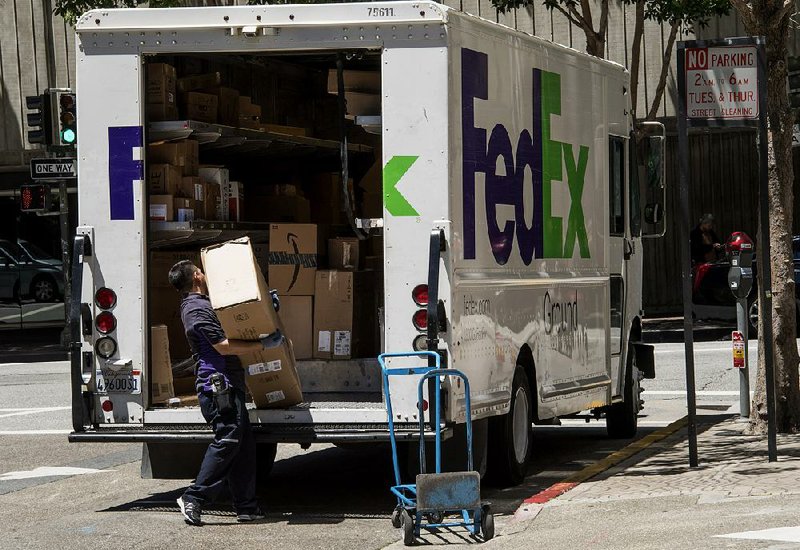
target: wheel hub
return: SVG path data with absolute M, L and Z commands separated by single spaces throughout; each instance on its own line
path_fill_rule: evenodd
M 518 463 L 524 462 L 527 454 L 529 441 L 528 442 L 530 427 L 528 423 L 529 415 L 527 394 L 524 389 L 521 387 L 516 390 L 512 424 L 514 449 L 515 457 Z

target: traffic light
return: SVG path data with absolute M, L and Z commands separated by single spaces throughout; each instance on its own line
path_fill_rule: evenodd
M 71 91 L 57 90 L 55 93 L 55 101 L 58 111 L 58 127 L 57 132 L 54 132 L 54 144 L 62 146 L 74 146 L 77 141 L 76 95 Z
M 40 212 L 49 210 L 50 189 L 47 185 L 41 184 L 33 184 L 29 185 L 22 185 L 20 191 L 20 210 L 23 212 Z
M 43 94 L 34 96 L 26 96 L 26 107 L 30 111 L 27 115 L 27 123 L 30 128 L 27 134 L 28 142 L 32 144 L 39 144 L 48 145 L 52 144 L 51 117 L 51 99 L 49 94 Z

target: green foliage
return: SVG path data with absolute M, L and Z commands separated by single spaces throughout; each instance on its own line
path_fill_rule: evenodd
M 74 24 L 81 15 L 93 9 L 134 8 L 142 4 L 147 3 L 149 7 L 173 7 L 187 4 L 178 0 L 142 0 L 56 0 L 53 11 L 56 15 L 60 15 L 70 24 Z
M 684 24 L 688 23 L 696 23 L 704 27 L 708 24 L 708 18 L 715 16 L 727 15 L 731 7 L 731 0 L 645 0 L 645 19 L 663 22 Z M 539 0 L 492 0 L 493 5 L 503 13 L 511 9 L 531 6 Z M 572 9 L 580 11 L 581 7 L 578 0 L 542 0 L 543 5 L 550 9 L 560 7 L 568 11 Z M 637 0 L 619 0 L 624 4 L 635 4 Z

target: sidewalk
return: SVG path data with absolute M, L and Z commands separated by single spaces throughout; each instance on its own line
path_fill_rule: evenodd
M 688 468 L 688 442 L 685 428 L 627 460 L 543 505 L 528 505 L 527 520 L 507 522 L 497 538 L 485 546 L 496 548 L 540 547 L 545 548 L 661 549 L 667 547 L 694 548 L 800 548 L 800 436 L 788 435 L 778 437 L 778 463 L 768 463 L 766 437 L 743 436 L 744 426 L 728 416 L 699 417 L 698 451 L 700 466 L 695 469 Z

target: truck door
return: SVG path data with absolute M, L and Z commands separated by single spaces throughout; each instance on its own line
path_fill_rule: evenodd
M 633 241 L 626 236 L 626 205 L 625 196 L 627 176 L 627 138 L 613 135 L 609 137 L 609 271 L 610 279 L 610 342 L 612 395 L 621 395 L 622 367 L 622 357 L 627 286 L 627 264 L 633 252 Z

